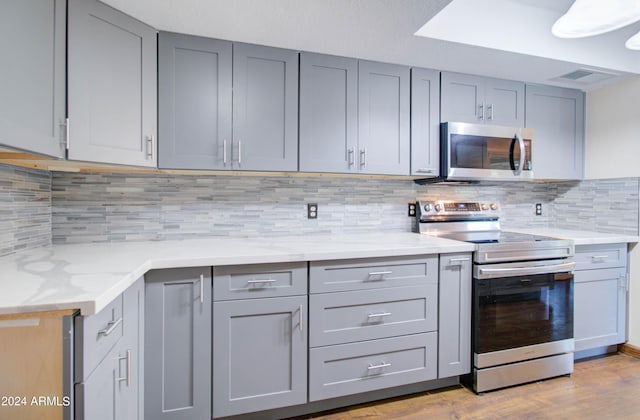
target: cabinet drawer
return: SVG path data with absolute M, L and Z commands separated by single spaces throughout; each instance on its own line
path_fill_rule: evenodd
M 438 256 L 425 256 L 420 258 L 412 257 L 374 258 L 343 261 L 323 261 L 310 263 L 310 292 L 315 293 L 370 289 L 388 287 L 418 285 L 426 283 L 438 283 Z
M 310 349 L 309 382 L 309 400 L 314 401 L 434 379 L 437 373 L 437 332 L 378 340 Z
M 328 345 L 375 339 L 433 331 L 437 330 L 437 284 L 427 284 L 425 285 L 386 289 L 320 294 L 310 296 L 310 347 L 324 346 Z
M 307 294 L 307 262 L 298 262 L 294 263 L 262 264 L 213 267 L 213 291 L 214 301 L 243 299 L 300 295 Z
M 601 268 L 623 267 L 627 265 L 627 245 L 624 243 L 618 243 L 616 244 L 592 245 L 586 245 L 576 246 L 575 251 L 576 270 L 603 269 Z
M 76 382 L 81 382 L 89 376 L 90 374 L 120 339 L 123 335 L 123 324 L 125 321 L 123 317 L 123 303 L 122 294 L 106 307 L 98 313 L 90 316 L 80 316 L 75 318 L 75 329 L 76 333 L 75 346 L 75 378 Z

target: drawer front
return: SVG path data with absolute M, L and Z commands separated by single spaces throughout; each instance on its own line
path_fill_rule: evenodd
M 262 264 L 227 266 L 213 267 L 213 301 L 244 299 L 301 295 L 307 294 L 307 262 L 298 262 L 294 263 Z
M 389 287 L 417 285 L 428 283 L 437 283 L 438 277 L 438 256 L 431 256 L 411 257 L 374 258 L 342 261 L 323 261 L 310 263 L 310 293 L 316 293 L 361 290 Z
M 576 246 L 575 252 L 576 270 L 582 270 L 597 269 L 619 267 L 625 267 L 627 263 L 627 247 L 626 243 L 617 243 L 619 244 L 588 245 Z
M 76 382 L 83 382 L 104 358 L 120 339 L 123 335 L 123 325 L 126 321 L 123 317 L 123 302 L 122 295 L 121 295 L 98 313 L 87 317 L 81 316 L 75 318 L 76 341 L 75 360 L 75 376 Z
M 390 337 L 433 331 L 437 330 L 437 284 L 427 284 L 426 285 L 374 290 L 310 295 L 310 347 L 322 346 Z
M 402 385 L 435 379 L 437 374 L 437 332 L 356 343 L 310 349 L 309 382 L 309 400 L 314 401 Z

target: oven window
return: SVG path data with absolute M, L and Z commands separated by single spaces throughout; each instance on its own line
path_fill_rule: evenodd
M 478 354 L 573 338 L 573 276 L 569 274 L 543 274 L 541 275 L 512 277 L 482 280 L 474 279 L 474 351 Z
M 512 138 L 502 138 L 452 134 L 451 137 L 451 168 L 511 170 L 510 165 L 509 154 Z M 531 170 L 531 140 L 525 139 L 525 164 L 523 170 Z M 514 158 L 516 165 L 519 161 L 520 155 L 520 149 L 516 146 L 514 149 Z

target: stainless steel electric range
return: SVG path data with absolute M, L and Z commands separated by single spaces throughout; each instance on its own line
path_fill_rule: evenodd
M 571 373 L 573 369 L 573 292 L 574 246 L 572 241 L 500 230 L 500 206 L 496 203 L 433 201 L 418 201 L 417 206 L 417 229 L 419 233 L 432 235 L 474 243 L 476 247 L 473 257 L 472 304 L 472 382 L 477 393 Z

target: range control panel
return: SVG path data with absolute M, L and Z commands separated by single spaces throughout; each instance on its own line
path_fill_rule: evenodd
M 459 214 L 489 214 L 497 212 L 500 207 L 498 203 L 482 202 L 465 202 L 443 201 L 417 201 L 416 203 L 418 211 L 418 215 L 436 215 Z

